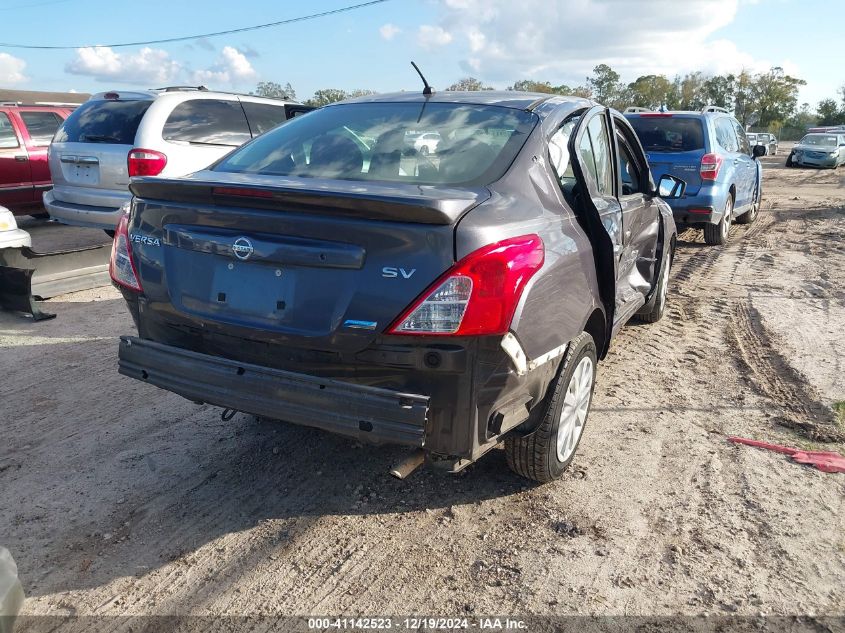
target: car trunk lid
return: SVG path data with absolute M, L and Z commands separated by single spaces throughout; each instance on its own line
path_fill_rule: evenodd
M 134 180 L 131 187 L 137 198 L 130 230 L 132 245 L 148 305 L 146 317 L 159 324 L 184 325 L 259 341 L 339 351 L 364 349 L 426 288 L 454 262 L 454 224 L 466 211 L 490 196 L 486 189 L 456 189 L 401 184 L 369 183 L 366 188 L 355 182 L 251 176 L 217 174 L 214 182 L 204 181 L 203 174 L 177 181 L 153 178 Z

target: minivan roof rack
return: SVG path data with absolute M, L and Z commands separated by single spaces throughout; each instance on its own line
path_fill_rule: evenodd
M 634 113 L 647 112 L 651 112 L 652 110 L 648 108 L 635 106 L 629 106 L 625 108 L 624 113 Z
M 207 87 L 203 85 L 196 86 L 180 85 L 175 86 L 170 86 L 152 89 L 158 91 L 170 92 L 185 91 L 208 91 Z
M 723 107 L 708 104 L 701 109 L 701 113 L 713 112 L 717 112 L 729 114 L 729 110 Z

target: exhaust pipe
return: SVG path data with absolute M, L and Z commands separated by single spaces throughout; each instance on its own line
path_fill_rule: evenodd
M 390 469 L 389 474 L 398 479 L 403 480 L 416 470 L 420 466 L 422 465 L 425 459 L 425 451 L 422 449 L 417 449 L 397 465 Z

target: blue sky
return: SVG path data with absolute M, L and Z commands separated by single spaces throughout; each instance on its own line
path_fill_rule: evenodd
M 45 51 L 0 48 L 0 87 L 52 90 L 94 91 L 115 88 L 201 82 L 213 88 L 249 91 L 260 80 L 292 83 L 300 100 L 325 87 L 387 91 L 417 88 L 418 82 L 408 62 L 415 59 L 435 87 L 445 87 L 462 76 L 473 75 L 501 89 L 521 77 L 578 85 L 597 63 L 609 63 L 627 83 L 643 73 L 660 72 L 671 75 L 697 69 L 715 72 L 762 70 L 777 64 L 808 82 L 799 99 L 812 103 L 835 94 L 845 80 L 845 3 L 816 0 L 649 0 L 390 0 L 385 3 L 334 16 L 241 34 L 146 47 Z M 188 35 L 290 18 L 354 4 L 357 0 L 314 0 L 310 2 L 153 0 L 135 3 L 94 0 L 0 0 L 1 40 L 9 43 L 70 45 L 97 44 Z

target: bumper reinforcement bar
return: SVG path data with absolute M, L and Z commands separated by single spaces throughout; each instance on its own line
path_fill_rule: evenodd
M 250 364 L 195 352 L 134 337 L 122 336 L 119 348 L 119 373 L 173 392 L 193 401 L 200 401 L 256 415 L 317 428 L 367 441 L 423 447 L 429 404 L 429 396 L 402 393 L 386 389 L 307 375 Z

